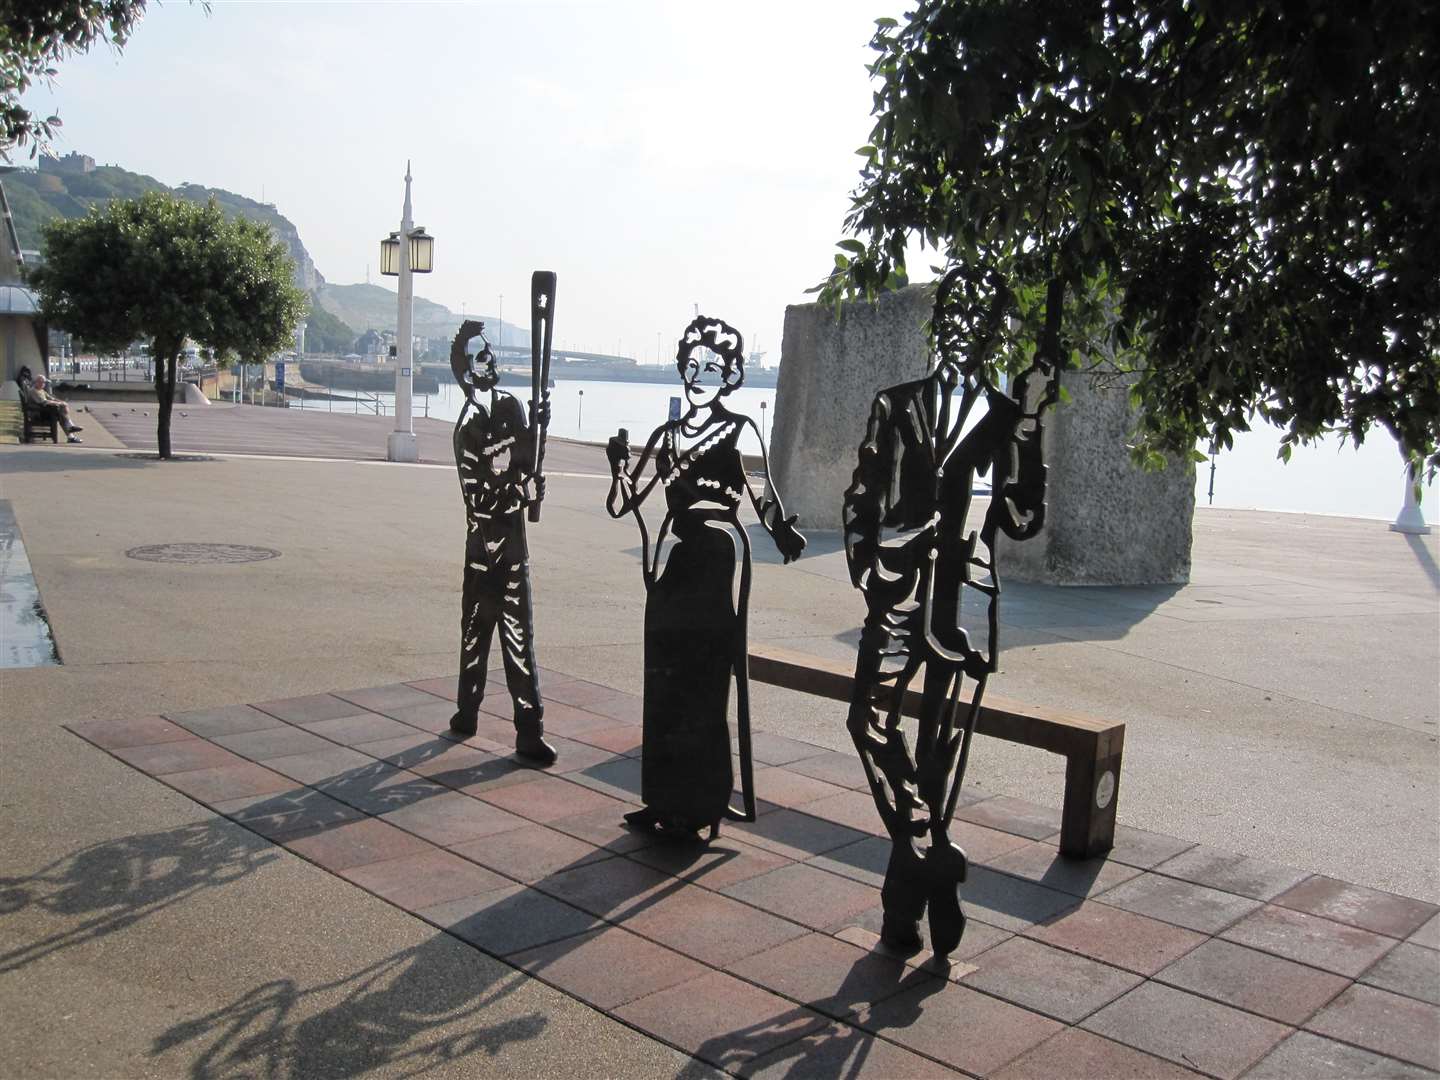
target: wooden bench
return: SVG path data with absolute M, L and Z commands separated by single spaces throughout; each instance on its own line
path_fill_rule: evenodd
M 1066 778 L 1059 851 L 1070 858 L 1090 858 L 1112 849 L 1125 726 L 1061 710 L 1036 708 L 987 692 L 977 720 L 977 733 L 1058 753 L 1066 758 Z M 849 703 L 853 692 L 853 666 L 781 647 L 752 645 L 748 651 L 751 680 Z M 912 687 L 906 691 L 901 714 L 917 717 L 922 695 Z
M 39 436 L 47 434 L 51 441 L 58 444 L 59 418 L 57 410 L 53 407 L 35 400 L 31 393 L 28 381 L 20 384 L 20 401 L 22 413 L 22 443 L 32 443 Z

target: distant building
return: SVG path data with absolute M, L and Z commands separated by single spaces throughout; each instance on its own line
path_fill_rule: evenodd
M 39 171 L 53 173 L 86 174 L 94 171 L 96 167 L 95 161 L 92 157 L 74 152 L 70 152 L 62 158 L 44 154 L 40 156 Z

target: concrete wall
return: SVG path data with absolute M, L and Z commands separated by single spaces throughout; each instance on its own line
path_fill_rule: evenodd
M 770 447 L 771 477 L 789 513 L 799 514 L 801 528 L 840 529 L 843 493 L 850 483 L 872 401 L 878 390 L 923 376 L 928 368 L 925 328 L 933 303 L 931 289 L 914 285 L 870 304 L 846 304 L 838 321 L 832 306 L 815 304 L 793 305 L 786 308 L 782 352 Z

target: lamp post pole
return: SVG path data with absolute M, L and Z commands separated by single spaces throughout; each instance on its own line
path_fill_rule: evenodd
M 413 351 L 413 280 L 410 262 L 410 236 L 413 229 L 410 166 L 408 160 L 398 256 L 398 272 L 397 350 L 395 388 L 395 429 L 389 436 L 387 457 L 391 462 L 418 462 L 418 449 L 412 421 Z
M 1406 478 L 1402 506 L 1396 519 L 1389 527 L 1391 531 L 1415 535 L 1425 535 L 1430 533 L 1430 527 L 1426 522 L 1415 494 L 1415 488 L 1419 479 L 1417 471 L 1414 467 L 1406 465 L 1405 474 Z

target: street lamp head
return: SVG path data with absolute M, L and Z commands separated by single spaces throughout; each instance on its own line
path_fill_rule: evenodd
M 395 276 L 399 274 L 399 251 L 400 245 L 398 231 L 390 233 L 389 237 L 381 241 L 380 268 L 380 274 L 388 276 Z
M 410 232 L 409 267 L 412 273 L 428 273 L 433 271 L 433 253 L 434 237 L 426 233 L 423 227 L 417 227 Z M 382 275 L 395 276 L 400 273 L 400 234 L 397 230 L 381 241 L 380 271 Z

